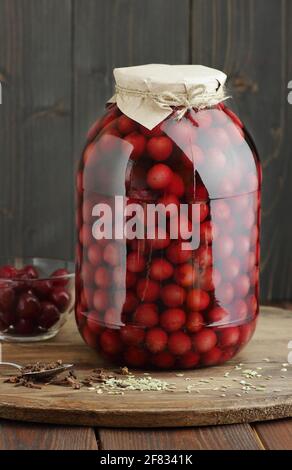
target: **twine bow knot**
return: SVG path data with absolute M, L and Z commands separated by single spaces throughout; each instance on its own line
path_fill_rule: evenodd
M 165 108 L 171 106 L 178 107 L 182 107 L 177 112 L 176 118 L 179 120 L 184 116 L 187 111 L 198 105 L 198 97 L 202 97 L 206 92 L 206 86 L 202 84 L 192 85 L 190 88 L 186 87 L 185 93 L 175 94 L 171 92 L 164 92 L 156 96 L 155 101 L 161 108 Z M 201 98 L 200 101 L 201 104 Z

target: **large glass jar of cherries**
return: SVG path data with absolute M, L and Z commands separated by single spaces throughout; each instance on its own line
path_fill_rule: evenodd
M 257 151 L 251 138 L 241 121 L 227 106 L 224 88 L 225 75 L 219 71 L 199 66 L 176 66 L 150 65 L 115 70 L 116 94 L 103 116 L 90 130 L 77 175 L 77 227 L 78 233 L 76 285 L 76 321 L 81 334 L 87 344 L 113 363 L 137 368 L 184 369 L 221 364 L 234 356 L 252 337 L 257 322 L 259 286 L 259 223 L 261 170 Z

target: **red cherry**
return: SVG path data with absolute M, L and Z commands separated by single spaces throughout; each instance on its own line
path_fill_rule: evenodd
M 92 348 L 95 349 L 97 348 L 97 338 L 96 334 L 91 331 L 87 326 L 85 326 L 82 331 L 81 333 L 84 340 L 87 345 Z
M 221 307 L 214 307 L 213 309 L 208 312 L 208 319 L 210 323 L 210 324 L 215 325 L 213 324 L 218 324 L 226 322 L 229 317 L 229 313 L 224 309 Z
M 115 105 L 114 106 L 110 106 L 107 110 L 100 123 L 101 128 L 104 128 L 108 126 L 111 122 L 117 118 L 117 109 Z
M 117 127 L 120 133 L 123 135 L 129 134 L 133 132 L 137 129 L 137 124 L 135 121 L 128 117 L 124 115 L 121 115 L 117 120 Z
M 146 145 L 146 140 L 144 136 L 137 132 L 132 132 L 132 133 L 128 135 L 123 139 L 127 142 L 132 145 L 131 158 L 133 160 L 138 160 L 144 152 Z
M 33 289 L 38 296 L 43 299 L 43 298 L 50 297 L 53 288 L 52 283 L 52 282 L 48 280 L 37 280 L 37 281 L 33 283 Z
M 166 351 L 162 351 L 152 356 L 152 361 L 155 366 L 161 369 L 169 369 L 173 367 L 175 362 L 173 355 Z
M 112 266 L 116 266 L 119 265 L 120 261 L 120 252 L 119 248 L 117 244 L 113 242 L 109 242 L 106 246 L 103 253 L 103 258 L 105 262 Z
M 197 352 L 201 353 L 205 353 L 211 350 L 216 345 L 217 341 L 217 337 L 213 330 L 208 328 L 204 328 L 193 336 L 192 341 L 194 347 Z
M 15 278 L 17 274 L 17 270 L 15 267 L 8 265 L 0 267 L 0 278 L 6 279 L 10 279 Z
M 115 330 L 106 330 L 101 334 L 100 339 L 100 344 L 103 351 L 108 354 L 113 355 L 117 354 L 121 351 L 122 347 L 122 344 L 117 331 Z
M 152 280 L 148 279 L 140 279 L 137 284 L 137 295 L 140 300 L 144 302 L 153 302 L 158 298 L 160 289 L 158 283 Z
M 105 267 L 101 266 L 96 269 L 94 277 L 95 283 L 98 287 L 103 288 L 108 288 L 111 282 L 111 278 L 110 271 Z
M 188 313 L 186 321 L 186 325 L 185 325 L 188 331 L 192 332 L 190 333 L 195 333 L 201 330 L 204 324 L 204 319 L 201 313 L 199 312 L 194 311 L 189 313 Z
M 37 279 L 39 276 L 37 269 L 32 265 L 28 265 L 24 267 L 22 271 L 24 275 L 27 279 Z M 57 270 L 57 276 L 62 276 L 63 270 Z M 66 275 L 68 275 L 68 273 L 65 269 Z M 61 274 L 58 274 L 59 271 L 61 271 Z
M 167 165 L 163 164 L 157 164 L 152 166 L 152 168 L 148 171 L 147 176 L 147 183 L 151 188 L 156 190 L 163 189 L 164 189 L 170 184 L 173 177 L 173 173 L 172 171 Z
M 120 330 L 120 335 L 121 339 L 125 344 L 130 345 L 137 346 L 143 342 L 145 334 L 143 329 L 130 325 L 124 325 Z
M 239 273 L 240 269 L 240 262 L 238 258 L 232 257 L 230 257 L 224 261 L 221 271 L 223 276 L 224 281 L 225 280 L 231 280 L 237 277 Z
M 166 260 L 162 258 L 154 258 L 151 264 L 149 272 L 151 278 L 157 281 L 163 281 L 167 279 L 172 276 L 174 270 L 172 264 L 170 263 Z
M 90 262 L 93 266 L 96 266 L 100 263 L 102 259 L 102 254 L 100 245 L 96 243 L 89 246 L 87 253 L 87 256 Z
M 147 360 L 147 353 L 142 349 L 134 346 L 130 346 L 124 353 L 124 357 L 125 363 L 132 367 L 142 367 L 146 364 Z
M 216 250 L 216 254 L 218 258 L 222 258 L 224 259 L 228 258 L 231 254 L 234 248 L 234 243 L 232 239 L 232 238 L 227 235 L 221 235 L 216 242 L 214 246 L 214 250 Z
M 13 309 L 15 302 L 15 293 L 13 288 L 8 286 L 7 283 L 1 283 L 0 286 L 0 311 L 5 312 L 7 312 Z
M 175 355 L 182 355 L 186 353 L 191 349 L 192 343 L 190 337 L 185 333 L 181 331 L 171 333 L 168 340 L 168 345 L 169 351 Z
M 164 330 L 158 327 L 157 327 L 150 329 L 146 334 L 145 342 L 148 349 L 150 351 L 153 353 L 156 353 L 161 351 L 165 349 L 167 342 L 168 337 Z
M 231 283 L 227 282 L 224 282 L 219 285 L 216 289 L 215 294 L 216 299 L 219 305 L 227 305 L 231 303 L 233 299 L 234 295 L 234 289 Z
M 149 155 L 153 160 L 158 161 L 163 161 L 167 159 L 168 159 L 171 154 L 173 149 L 173 145 L 171 140 L 168 137 L 164 136 L 161 136 L 157 137 L 151 137 L 147 144 L 147 151 Z
M 31 293 L 25 293 L 20 296 L 17 307 L 17 312 L 18 316 L 24 319 L 30 319 L 28 320 L 34 319 L 39 315 L 41 310 L 41 306 L 39 300 Z
M 174 309 L 169 309 L 164 311 L 160 316 L 160 324 L 167 332 L 171 332 L 179 330 L 184 324 L 186 320 L 186 316 L 184 311 L 180 309 L 176 308 L 172 308 Z
M 20 318 L 14 326 L 14 330 L 16 334 L 25 336 L 30 335 L 34 333 L 35 326 L 33 322 L 29 319 L 25 318 Z
M 166 251 L 166 255 L 168 259 L 171 263 L 178 264 L 184 263 L 190 260 L 192 256 L 192 250 L 191 245 L 186 242 L 175 241 L 170 244 Z M 189 249 L 185 249 L 185 246 L 189 247 Z
M 98 335 L 103 331 L 100 321 L 100 318 L 98 313 L 94 311 L 90 311 L 87 317 L 87 326 L 92 333 Z
M 202 362 L 205 366 L 210 366 L 215 365 L 219 363 L 221 359 L 222 353 L 220 349 L 216 347 L 214 347 L 214 348 L 207 352 L 203 354 L 201 358 Z
M 53 278 L 53 285 L 55 286 L 64 287 L 68 284 L 69 280 L 68 281 L 69 271 L 68 273 L 67 269 L 61 268 L 56 270 L 49 276 L 52 278 Z
M 226 328 L 221 328 L 218 330 L 219 334 L 219 340 L 220 346 L 224 348 L 234 346 L 238 343 L 240 335 L 240 331 L 238 327 L 230 327 Z
M 240 326 L 240 331 L 239 344 L 241 344 L 242 345 L 247 343 L 251 338 L 253 334 L 254 330 L 251 323 L 247 324 Z
M 242 274 L 235 279 L 233 284 L 236 296 L 245 298 L 244 297 L 248 294 L 250 287 L 250 280 L 248 276 L 244 274 Z
M 193 265 L 188 264 L 184 264 L 179 266 L 178 266 L 175 271 L 174 278 L 177 283 L 178 284 L 184 287 L 189 287 L 194 286 L 195 282 L 197 278 L 197 274 L 196 270 Z
M 159 320 L 158 312 L 158 308 L 155 304 L 151 303 L 144 303 L 139 306 L 136 310 L 134 316 L 134 321 L 138 324 L 145 327 L 150 328 L 158 324 Z
M 206 292 L 200 289 L 192 289 L 188 292 L 187 297 L 187 304 L 189 309 L 195 311 L 199 310 L 203 310 L 207 308 L 209 304 L 210 300 L 209 294 Z
M 53 304 L 49 302 L 42 302 L 41 305 L 41 312 L 42 312 L 38 320 L 38 322 L 39 326 L 45 329 L 48 329 L 55 325 L 59 320 L 60 318 L 60 314 L 56 306 Z
M 131 272 L 137 273 L 142 272 L 145 268 L 146 263 L 144 257 L 141 253 L 137 251 L 137 252 L 134 251 L 129 254 L 128 253 L 126 264 L 127 262 L 127 270 Z
M 51 295 L 51 299 L 57 307 L 61 313 L 65 312 L 68 307 L 69 307 L 70 299 L 70 295 L 67 290 L 61 287 L 56 287 L 53 291 Z
M 186 294 L 184 289 L 176 284 L 169 284 L 162 287 L 160 295 L 163 302 L 166 306 L 171 307 L 177 307 L 183 304 Z
M 93 302 L 94 307 L 97 311 L 101 311 L 106 309 L 108 305 L 109 301 L 108 295 L 106 290 L 100 289 L 98 289 L 94 291 Z
M 228 348 L 227 348 L 221 351 L 221 355 L 219 363 L 221 364 L 225 362 L 230 360 L 234 356 L 237 351 L 236 348 L 232 347 Z
M 184 369 L 188 369 L 196 367 L 199 364 L 200 358 L 199 354 L 195 352 L 189 351 L 188 352 L 179 357 L 178 361 L 179 367 L 183 368 Z
M 207 291 L 211 291 L 217 288 L 221 281 L 221 275 L 219 271 L 216 268 L 212 267 L 206 267 L 200 274 L 198 284 L 201 289 Z
M 184 183 L 183 179 L 177 174 L 175 172 L 172 176 L 172 178 L 167 188 L 167 191 L 172 194 L 173 194 L 179 198 L 181 198 L 183 195 L 185 191 Z
M 103 320 L 106 326 L 107 325 L 109 327 L 120 325 L 122 325 L 121 314 L 120 310 L 115 309 L 117 308 L 112 307 L 108 309 L 107 309 L 104 315 L 104 319 Z

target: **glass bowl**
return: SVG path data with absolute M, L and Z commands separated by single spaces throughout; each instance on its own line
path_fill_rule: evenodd
M 74 310 L 75 296 L 75 285 L 74 263 L 62 260 L 39 258 L 27 258 L 12 257 L 4 259 L 0 257 L 0 341 L 19 342 L 32 342 L 46 340 L 55 336 L 66 321 L 69 314 Z

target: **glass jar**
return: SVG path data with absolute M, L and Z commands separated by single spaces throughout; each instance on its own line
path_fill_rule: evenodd
M 9 258 L 0 258 L 0 341 L 13 342 L 36 342 L 46 340 L 54 337 L 65 323 L 69 314 L 74 311 L 74 285 L 75 275 L 73 271 L 74 263 L 56 259 L 8 257 Z
M 78 231 L 76 289 L 76 319 L 79 330 L 86 343 L 114 363 L 138 368 L 183 369 L 220 364 L 232 358 L 252 337 L 256 324 L 259 307 L 259 221 L 261 168 L 255 145 L 241 120 L 222 101 L 202 108 L 171 106 L 171 113 L 151 130 L 124 114 L 115 103 L 109 104 L 105 114 L 90 130 L 77 175 L 77 227 Z

